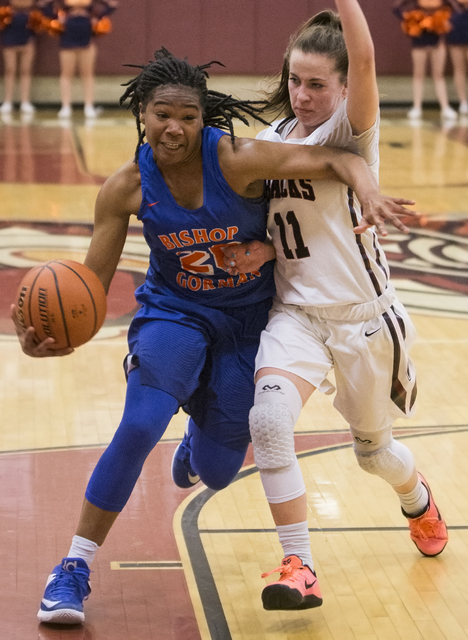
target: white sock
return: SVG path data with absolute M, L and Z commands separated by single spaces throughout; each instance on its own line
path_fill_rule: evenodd
M 94 559 L 96 554 L 100 547 L 92 541 L 82 537 L 75 535 L 72 540 L 72 543 L 67 557 L 72 558 L 80 558 L 84 560 L 89 566 Z
M 419 478 L 418 479 L 417 484 L 413 490 L 407 493 L 398 493 L 402 508 L 407 515 L 413 518 L 421 516 L 427 509 L 429 501 L 428 491 Z
M 314 566 L 311 553 L 310 540 L 308 529 L 308 521 L 287 525 L 275 526 L 283 549 L 284 557 L 291 555 L 297 555 L 302 561 L 302 563 L 307 565 L 313 572 Z

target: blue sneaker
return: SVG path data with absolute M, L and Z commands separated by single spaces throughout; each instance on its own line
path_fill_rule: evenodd
M 84 622 L 83 601 L 87 599 L 91 591 L 89 579 L 90 571 L 86 562 L 80 558 L 64 558 L 61 565 L 56 566 L 48 578 L 45 590 L 37 616 L 40 622 L 59 624 L 78 624 Z
M 188 488 L 192 487 L 200 481 L 200 477 L 193 471 L 190 464 L 191 448 L 190 446 L 191 436 L 188 432 L 189 422 L 189 417 L 186 423 L 186 430 L 183 439 L 176 449 L 173 456 L 171 468 L 172 479 L 176 485 L 181 488 Z

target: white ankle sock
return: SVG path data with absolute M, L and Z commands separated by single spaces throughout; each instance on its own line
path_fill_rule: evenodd
M 96 554 L 100 547 L 92 541 L 82 537 L 75 535 L 72 540 L 72 543 L 67 557 L 72 558 L 82 558 L 89 566 L 94 559 Z
M 312 559 L 309 534 L 307 521 L 288 525 L 275 526 L 283 549 L 284 557 L 294 554 L 300 558 L 304 564 L 308 565 L 311 570 L 314 570 L 314 564 Z
M 419 478 L 418 479 L 417 484 L 413 490 L 407 493 L 398 493 L 402 508 L 407 515 L 411 517 L 418 517 L 426 511 L 429 501 L 428 491 Z

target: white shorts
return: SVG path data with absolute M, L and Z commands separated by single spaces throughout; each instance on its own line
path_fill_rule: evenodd
M 396 418 L 412 416 L 416 392 L 416 379 L 414 366 L 408 354 L 416 336 L 415 328 L 403 305 L 391 295 L 384 294 L 379 301 L 377 310 L 375 303 L 350 306 L 352 312 L 346 307 L 316 308 L 285 305 L 275 298 L 267 328 L 262 332 L 260 346 L 255 363 L 256 371 L 265 367 L 272 367 L 293 373 L 304 379 L 324 393 L 332 393 L 335 389 L 327 378 L 328 373 L 334 368 L 336 383 L 336 395 L 334 405 L 351 427 L 364 431 L 373 431 L 382 429 L 392 424 Z

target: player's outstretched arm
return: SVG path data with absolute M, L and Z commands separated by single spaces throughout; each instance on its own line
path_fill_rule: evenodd
M 369 197 L 365 202 L 361 201 L 362 217 L 360 223 L 352 230 L 357 234 L 362 233 L 370 227 L 375 226 L 378 233 L 382 236 L 386 236 L 387 234 L 385 223 L 389 222 L 395 227 L 403 233 L 408 233 L 409 229 L 400 218 L 412 218 L 417 219 L 421 217 L 420 213 L 416 211 L 408 209 L 404 205 L 414 205 L 416 201 L 384 195 L 379 193 Z
M 84 263 L 98 275 L 107 293 L 122 253 L 126 238 L 131 215 L 137 215 L 141 202 L 141 182 L 139 168 L 133 161 L 129 161 L 118 170 L 105 182 L 98 195 L 95 208 L 93 236 Z
M 378 234 L 383 236 L 387 236 L 386 222 L 390 222 L 395 227 L 403 233 L 408 233 L 409 229 L 401 219 L 402 217 L 411 218 L 420 218 L 420 212 L 409 209 L 404 205 L 412 206 L 416 203 L 412 199 L 398 198 L 381 194 L 379 186 L 367 163 L 359 156 L 352 153 L 350 158 L 346 152 L 346 156 L 338 155 L 333 162 L 334 169 L 338 180 L 351 187 L 360 202 L 362 214 L 361 223 L 353 229 L 356 234 L 362 233 L 371 226 L 375 226 Z
M 125 242 L 130 216 L 138 212 L 141 201 L 141 189 L 139 168 L 130 161 L 108 179 L 101 189 L 96 202 L 95 213 L 95 222 L 93 234 L 85 262 L 99 277 L 107 292 L 114 274 Z M 40 341 L 33 327 L 24 328 L 18 320 L 16 307 L 13 303 L 11 307 L 11 317 L 23 352 L 30 357 L 50 357 L 63 356 L 71 353 L 75 350 L 69 347 L 61 349 L 55 348 L 55 341 L 50 337 Z
M 228 139 L 224 145 L 221 139 L 218 149 L 221 168 L 230 187 L 242 196 L 246 194 L 249 184 L 257 180 L 296 179 L 335 180 L 343 183 L 353 190 L 362 206 L 363 214 L 368 226 L 375 225 L 380 234 L 385 235 L 385 221 L 390 221 L 395 227 L 404 232 L 409 231 L 399 218 L 402 216 L 419 217 L 418 213 L 408 209 L 403 205 L 413 205 L 415 201 L 382 195 L 376 180 L 369 167 L 363 158 L 348 151 L 320 146 L 314 146 L 277 143 L 243 138 L 237 140 L 233 146 Z
M 348 53 L 347 104 L 347 113 L 354 135 L 358 135 L 371 128 L 375 122 L 379 107 L 379 97 L 375 66 L 375 58 L 374 45 L 367 21 L 358 0 L 334 0 L 342 23 L 344 39 Z

